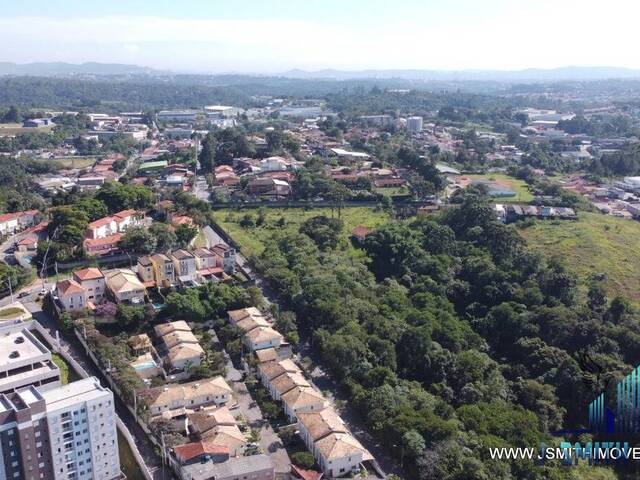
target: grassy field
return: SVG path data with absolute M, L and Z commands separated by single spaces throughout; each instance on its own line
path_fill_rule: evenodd
M 539 221 L 533 226 L 519 231 L 531 247 L 543 255 L 560 258 L 576 273 L 584 285 L 594 273 L 602 273 L 606 275 L 605 284 L 610 295 L 623 294 L 635 302 L 640 304 L 640 270 L 637 266 L 640 262 L 640 223 L 597 213 L 579 213 L 579 221 Z
M 514 197 L 496 197 L 494 200 L 501 203 L 509 203 L 520 202 L 525 203 L 530 202 L 534 198 L 529 189 L 527 184 L 522 180 L 517 179 L 508 175 L 499 173 L 488 173 L 490 174 L 474 175 L 463 175 L 472 179 L 474 179 L 495 182 L 517 193 Z
M 380 188 L 374 188 L 375 192 L 380 193 L 384 195 L 390 196 L 399 195 L 406 195 L 409 193 L 409 189 L 406 187 L 382 187 Z
M 240 244 L 242 251 L 245 255 L 258 254 L 263 250 L 263 242 L 275 231 L 284 229 L 290 231 L 297 231 L 301 223 L 314 216 L 323 215 L 332 217 L 331 208 L 319 208 L 306 210 L 301 208 L 277 209 L 265 208 L 266 220 L 263 226 L 245 229 L 239 225 L 240 220 L 247 214 L 251 215 L 255 221 L 258 215 L 258 209 L 246 209 L 233 211 L 227 210 L 219 210 L 215 212 L 216 219 L 221 227 L 231 235 L 234 240 Z M 382 211 L 377 211 L 372 208 L 364 207 L 351 207 L 342 209 L 341 217 L 345 224 L 343 235 L 345 239 L 349 237 L 353 228 L 360 225 L 371 227 L 379 226 L 388 220 L 388 215 Z M 285 226 L 281 227 L 275 224 L 283 216 L 285 220 Z M 337 218 L 337 210 L 333 215 Z
M 81 169 L 93 166 L 96 162 L 96 158 L 77 156 L 79 157 L 63 157 L 52 159 L 44 158 L 38 159 L 39 161 L 53 164 L 58 168 L 62 169 L 66 169 L 77 168 Z
M 52 130 L 53 126 L 48 126 L 37 128 L 28 128 L 22 127 L 22 125 L 18 123 L 6 123 L 4 124 L 0 124 L 0 136 L 16 135 L 24 133 L 43 132 L 48 132 Z

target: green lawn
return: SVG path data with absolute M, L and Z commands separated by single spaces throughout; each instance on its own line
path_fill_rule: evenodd
M 120 432 L 120 431 L 117 432 L 118 438 L 118 442 L 121 471 L 125 473 L 127 480 L 144 480 L 144 477 L 127 442 Z
M 24 314 L 25 313 L 23 309 L 15 307 L 8 307 L 10 308 L 5 308 L 0 310 L 0 320 L 3 320 L 16 318 Z
M 216 210 L 215 215 L 218 224 L 228 232 L 236 242 L 240 244 L 242 252 L 246 255 L 262 253 L 264 241 L 274 232 L 283 229 L 290 231 L 297 231 L 302 222 L 314 216 L 323 215 L 331 217 L 332 213 L 330 208 L 315 208 L 307 210 L 300 208 L 285 208 L 279 209 L 265 208 L 266 217 L 265 226 L 244 229 L 238 224 L 245 214 L 250 214 L 255 221 L 258 215 L 258 209 L 226 210 Z M 374 228 L 388 221 L 388 215 L 382 211 L 378 211 L 368 207 L 350 207 L 342 209 L 341 217 L 345 224 L 343 238 L 348 238 L 355 227 L 361 225 Z M 286 222 L 284 227 L 280 227 L 275 224 L 283 216 Z M 337 217 L 337 209 L 332 214 Z
M 71 369 L 68 364 L 63 357 L 56 353 L 52 353 L 52 358 L 53 362 L 57 365 L 60 370 L 61 383 L 64 385 L 68 384 L 69 382 L 73 382 L 81 379 L 80 375 L 75 372 L 75 370 Z
M 374 188 L 375 192 L 380 193 L 384 195 L 390 196 L 399 195 L 406 195 L 410 193 L 408 188 L 406 187 L 381 187 L 379 188 Z
M 527 203 L 533 200 L 533 196 L 530 191 L 528 185 L 523 181 L 502 173 L 489 173 L 485 174 L 463 175 L 472 179 L 480 179 L 498 183 L 498 184 L 516 192 L 516 195 L 512 197 L 497 197 L 492 200 L 502 203 Z
M 539 221 L 533 226 L 519 231 L 533 249 L 547 256 L 560 258 L 576 273 L 583 284 L 595 273 L 606 273 L 605 283 L 610 295 L 623 294 L 635 302 L 640 303 L 640 231 L 640 223 L 597 213 L 579 213 L 579 221 Z
M 16 123 L 5 123 L 0 125 L 0 136 L 16 135 L 24 133 L 46 132 L 50 132 L 53 128 L 53 126 L 48 126 L 37 128 L 22 127 L 22 124 Z

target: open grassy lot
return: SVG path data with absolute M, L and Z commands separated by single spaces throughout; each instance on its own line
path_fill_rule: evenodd
M 245 255 L 258 254 L 264 249 L 263 242 L 275 231 L 284 229 L 290 231 L 297 231 L 301 223 L 314 216 L 323 215 L 331 217 L 332 213 L 330 208 L 317 208 L 306 210 L 302 208 L 283 208 L 279 209 L 265 208 L 265 222 L 261 227 L 243 228 L 239 223 L 247 213 L 256 221 L 259 209 L 226 210 L 217 210 L 214 214 L 219 225 L 232 236 L 234 240 L 240 244 L 242 251 Z M 371 227 L 379 226 L 388 220 L 388 214 L 368 207 L 350 207 L 342 209 L 341 217 L 345 224 L 343 235 L 345 239 L 349 237 L 353 228 L 360 225 Z M 280 218 L 284 218 L 285 222 L 284 228 L 276 224 Z M 332 216 L 337 217 L 337 209 Z
M 53 128 L 53 126 L 46 126 L 38 128 L 28 128 L 22 127 L 22 125 L 18 123 L 4 123 L 0 125 L 0 136 L 16 135 L 24 133 L 45 132 L 50 132 Z
M 560 258 L 573 270 L 584 283 L 595 273 L 603 273 L 607 276 L 604 281 L 610 294 L 623 294 L 635 302 L 640 304 L 640 228 L 640 223 L 597 213 L 579 213 L 579 221 L 539 221 L 533 226 L 519 231 L 533 249 L 547 256 Z
M 489 174 L 475 175 L 463 175 L 466 177 L 476 180 L 483 180 L 495 183 L 517 193 L 512 197 L 496 197 L 494 200 L 501 203 L 527 203 L 534 199 L 525 181 L 500 173 L 487 173 Z
M 406 187 L 381 187 L 379 188 L 374 188 L 375 192 L 380 193 L 384 195 L 390 196 L 399 195 L 406 195 L 410 193 L 408 188 Z
M 96 162 L 96 158 L 77 156 L 79 157 L 62 157 L 53 159 L 43 158 L 38 159 L 38 161 L 49 163 L 53 165 L 57 168 L 64 169 L 78 168 L 81 169 L 93 166 Z

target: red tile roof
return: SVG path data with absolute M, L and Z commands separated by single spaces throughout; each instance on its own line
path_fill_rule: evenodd
M 91 280 L 105 277 L 99 268 L 92 267 L 88 267 L 74 272 L 74 278 L 80 281 Z
M 113 217 L 109 216 L 110 217 L 105 217 L 94 221 L 88 224 L 88 228 L 91 229 L 95 229 L 108 224 L 114 220 Z
M 373 230 L 367 227 L 363 226 L 356 226 L 352 231 L 352 236 L 362 239 L 373 232 Z
M 292 473 L 298 478 L 302 480 L 316 480 L 320 479 L 322 474 L 318 472 L 311 470 L 306 470 L 299 467 L 292 463 L 291 468 Z
M 188 443 L 174 447 L 175 454 L 178 459 L 184 462 L 188 461 L 199 456 L 207 454 L 212 455 L 229 455 L 229 447 L 218 445 L 214 443 L 201 441 L 201 442 Z
M 76 282 L 77 281 L 70 279 L 66 279 L 68 280 L 63 280 L 57 283 L 56 287 L 59 295 L 64 296 L 79 293 L 84 293 L 84 290 L 81 285 Z

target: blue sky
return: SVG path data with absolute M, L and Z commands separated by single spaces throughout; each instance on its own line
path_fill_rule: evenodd
M 607 65 L 640 68 L 640 59 L 635 50 L 640 41 L 636 24 L 640 14 L 640 2 L 633 0 L 483 0 L 295 0 L 117 0 L 96 2 L 89 0 L 26 1 L 0 0 L 0 60 L 17 62 L 50 61 L 82 62 L 89 61 L 131 63 L 178 71 L 221 72 L 281 72 L 292 68 L 387 69 L 414 68 L 455 70 L 462 69 L 494 69 L 549 68 L 568 65 Z

